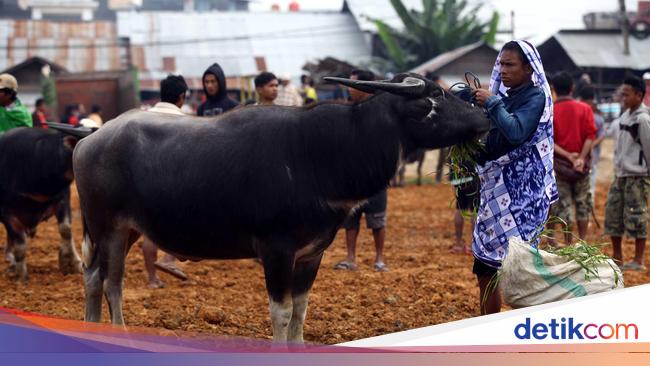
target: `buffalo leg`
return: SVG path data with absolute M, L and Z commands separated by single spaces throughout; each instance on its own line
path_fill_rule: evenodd
M 439 151 L 438 160 L 436 169 L 435 180 L 436 183 L 440 183 L 442 181 L 442 177 L 444 169 L 444 166 L 447 160 L 449 152 L 449 148 L 440 148 Z
M 6 227 L 8 235 L 8 246 L 10 245 L 13 250 L 13 255 L 15 262 L 16 280 L 20 282 L 27 282 L 27 271 L 26 260 L 27 248 L 26 235 L 24 230 L 18 230 L 10 225 Z
M 101 321 L 102 292 L 108 301 L 112 324 L 124 324 L 122 312 L 122 293 L 125 258 L 129 248 L 139 237 L 139 233 L 132 231 L 124 231 L 114 234 L 113 239 L 109 235 L 97 235 L 100 239 L 96 242 L 92 241 L 86 227 L 85 228 L 83 247 L 84 259 L 85 312 L 85 320 L 97 322 Z M 100 247 L 99 242 L 105 246 Z M 97 248 L 106 248 L 103 250 Z
M 417 184 L 419 187 L 422 183 L 422 167 L 424 160 L 424 154 L 423 154 L 418 161 L 417 172 Z
M 81 261 L 75 248 L 72 235 L 71 224 L 70 193 L 69 186 L 64 196 L 61 201 L 57 204 L 56 211 L 56 216 L 58 223 L 59 232 L 62 239 L 59 251 L 59 268 L 63 274 L 69 274 L 82 272 Z
M 405 177 L 406 165 L 405 163 L 401 163 L 400 166 L 398 173 L 398 181 L 397 186 L 400 187 L 404 187 L 405 185 Z
M 287 342 L 288 327 L 292 316 L 293 308 L 291 289 L 291 284 L 293 273 L 294 260 L 293 253 L 283 252 L 280 250 L 275 251 L 271 248 L 259 256 L 262 260 L 264 268 L 266 285 L 269 298 L 269 304 L 273 333 L 273 340 L 276 342 Z
M 88 267 L 84 268 L 85 307 L 85 312 L 84 321 L 100 322 L 101 318 L 102 297 L 103 289 L 103 283 L 100 272 L 99 260 L 95 257 Z M 84 240 L 89 242 L 90 238 L 86 235 Z M 92 243 L 88 243 L 84 242 L 84 245 L 92 246 Z
M 122 308 L 122 302 L 123 282 L 125 263 L 125 258 L 127 254 L 129 231 L 116 232 L 108 243 L 98 243 L 104 250 L 99 253 L 107 255 L 101 262 L 100 267 L 100 271 L 106 274 L 103 283 L 104 294 L 108 303 L 112 324 L 123 325 L 124 323 Z
M 82 243 L 83 267 L 84 271 L 83 276 L 84 280 L 85 300 L 85 310 L 84 321 L 100 322 L 101 318 L 102 296 L 102 284 L 103 282 L 100 271 L 100 262 L 96 244 L 91 238 L 85 219 L 82 219 L 83 224 L 84 236 Z
M 10 234 L 9 235 L 9 230 L 7 227 L 6 231 L 7 237 L 7 243 L 5 248 L 4 255 L 5 262 L 9 263 L 8 271 L 14 271 L 15 269 L 15 260 L 13 252 L 13 240 Z
M 292 285 L 292 295 L 293 309 L 288 331 L 288 342 L 299 343 L 303 343 L 303 329 L 308 303 L 308 295 L 311 288 L 316 277 L 322 257 L 322 253 L 318 257 L 304 262 L 297 262 L 294 269 Z

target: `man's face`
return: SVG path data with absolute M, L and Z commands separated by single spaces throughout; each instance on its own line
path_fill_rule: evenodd
M 629 85 L 624 84 L 621 90 L 621 101 L 623 104 L 624 108 L 629 109 L 627 108 L 635 109 L 639 107 L 642 102 L 642 94 L 634 89 Z
M 364 100 L 368 98 L 371 94 L 363 92 L 353 88 L 348 88 L 349 93 L 350 95 L 350 99 L 354 102 L 359 102 Z M 350 78 L 352 80 L 358 80 L 358 75 L 351 75 Z
M 277 79 L 273 79 L 263 86 L 256 88 L 261 100 L 268 101 L 273 101 L 277 98 L 278 94 L 278 88 L 279 84 Z
M 501 78 L 504 85 L 510 88 L 515 88 L 520 86 L 529 81 L 532 73 L 532 67 L 528 64 L 524 66 L 517 51 L 505 50 L 501 54 L 500 64 L 501 70 Z
M 219 84 L 217 78 L 214 74 L 209 73 L 205 76 L 203 80 L 204 86 L 206 91 L 209 96 L 214 96 L 218 94 L 219 90 Z
M 37 106 L 38 111 L 43 112 L 43 114 L 46 110 L 46 106 L 45 103 L 41 103 L 41 104 Z
M 4 90 L 0 90 L 0 106 L 6 107 L 12 103 L 11 97 L 11 93 L 7 92 Z

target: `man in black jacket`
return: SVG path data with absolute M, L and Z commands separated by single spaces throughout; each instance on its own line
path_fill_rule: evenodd
M 215 63 L 204 72 L 202 79 L 203 88 L 207 98 L 199 107 L 197 111 L 197 116 L 212 116 L 227 112 L 237 106 L 238 106 L 238 103 L 232 100 L 227 96 L 226 79 L 223 71 L 219 64 Z

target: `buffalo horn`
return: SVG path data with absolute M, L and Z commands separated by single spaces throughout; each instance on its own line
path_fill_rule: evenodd
M 401 83 L 395 83 L 387 81 L 364 81 L 333 77 L 326 77 L 323 79 L 330 81 L 339 83 L 349 87 L 351 87 L 367 93 L 372 93 L 377 90 L 382 90 L 390 93 L 407 96 L 421 96 L 427 86 L 423 80 L 413 77 L 407 76 Z

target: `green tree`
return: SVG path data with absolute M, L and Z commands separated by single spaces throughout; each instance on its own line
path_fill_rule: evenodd
M 372 19 L 378 28 L 378 34 L 386 48 L 388 56 L 396 69 L 402 71 L 416 66 L 444 52 L 482 40 L 490 44 L 494 44 L 499 18 L 498 12 L 494 11 L 489 22 L 481 22 L 477 15 L 483 4 L 479 3 L 470 7 L 465 0 L 423 0 L 423 11 L 407 10 L 401 0 L 389 0 L 404 25 L 403 29 L 399 30 L 378 19 Z
M 41 86 L 41 92 L 45 103 L 51 111 L 56 111 L 57 101 L 55 82 L 53 73 L 51 73 L 42 79 Z

